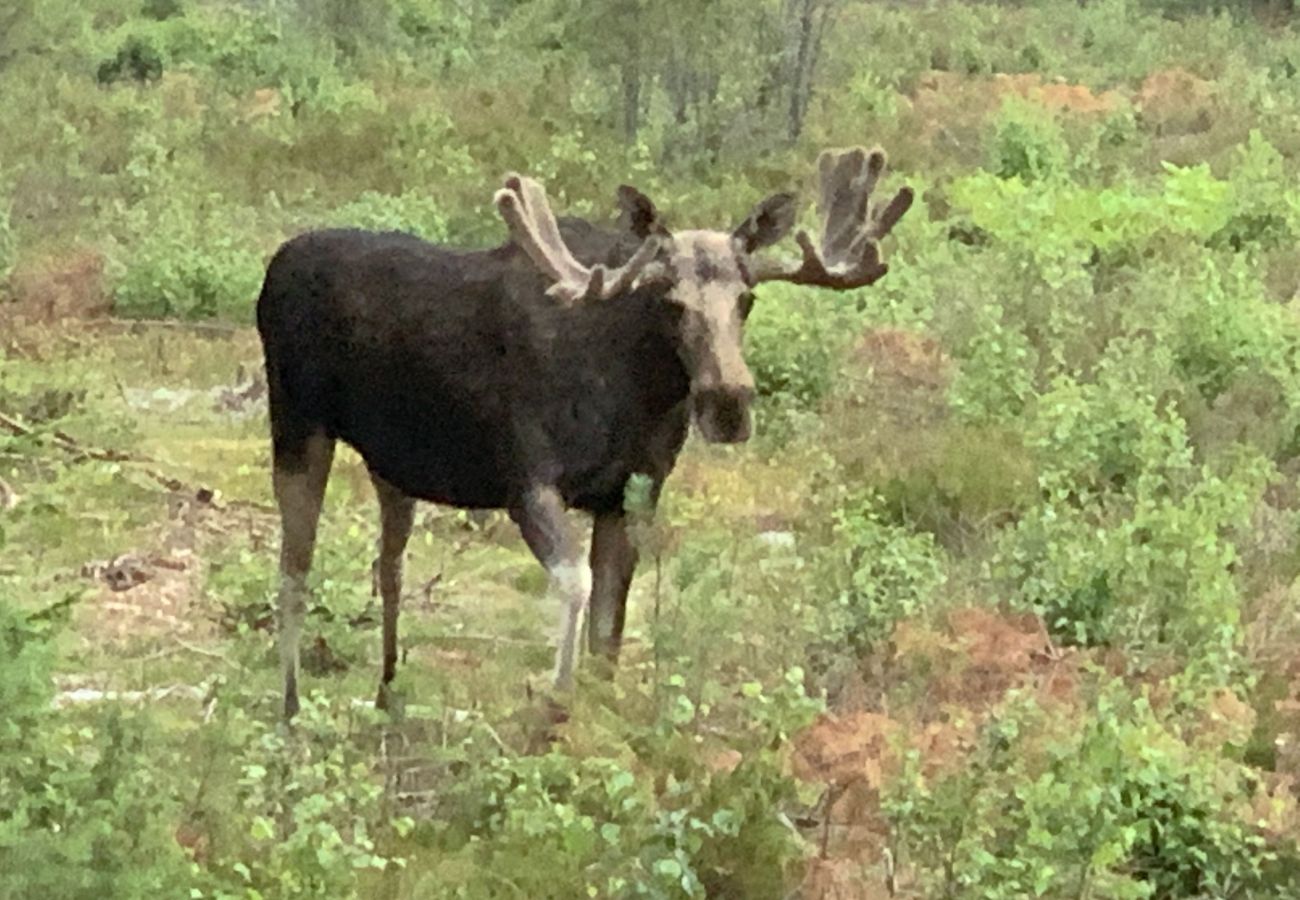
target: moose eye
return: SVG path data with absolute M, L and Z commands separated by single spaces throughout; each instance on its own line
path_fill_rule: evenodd
M 739 310 L 742 320 L 747 319 L 752 310 L 755 298 L 753 292 L 747 291 L 740 295 L 738 302 Z

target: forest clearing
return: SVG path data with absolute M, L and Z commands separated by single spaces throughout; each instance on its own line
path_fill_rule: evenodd
M 1042 2 L 391 0 L 11 0 L 0 8 L 0 898 L 925 898 L 1289 898 L 1300 894 L 1300 28 L 1288 3 Z M 753 425 L 712 444 L 694 427 L 656 505 L 644 478 L 628 479 L 621 509 L 639 557 L 618 664 L 584 652 L 571 693 L 550 684 L 562 604 L 507 513 L 419 504 L 406 557 L 394 705 L 375 709 L 382 632 L 376 492 L 360 454 L 340 443 L 326 491 L 301 648 L 298 713 L 288 727 L 275 618 L 281 525 L 272 488 L 268 385 L 253 311 L 273 252 L 296 234 L 328 226 L 400 231 L 459 248 L 494 248 L 509 237 L 494 197 L 511 171 L 543 184 L 555 212 L 614 227 L 624 184 L 645 192 L 671 232 L 734 226 L 766 198 L 796 193 L 795 227 L 817 234 L 818 153 L 877 145 L 889 154 L 881 202 L 907 184 L 916 202 L 879 240 L 888 276 L 829 290 L 793 282 L 756 284 L 742 346 L 753 389 Z M 800 248 L 783 230 L 771 253 L 797 262 Z

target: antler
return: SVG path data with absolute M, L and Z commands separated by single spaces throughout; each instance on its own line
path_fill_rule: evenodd
M 878 148 L 868 152 L 859 147 L 847 150 L 826 150 L 818 157 L 819 190 L 818 211 L 822 222 L 820 250 L 804 229 L 795 236 L 802 250 L 802 260 L 798 265 L 769 260 L 757 260 L 753 268 L 754 282 L 783 281 L 842 290 L 870 285 L 887 274 L 888 265 L 881 261 L 878 241 L 886 235 L 911 206 L 914 196 L 911 187 L 902 187 L 883 208 L 869 204 L 870 197 L 885 167 L 885 153 Z
M 647 237 L 628 262 L 611 272 L 601 263 L 589 268 L 578 262 L 564 242 L 542 185 L 535 180 L 510 173 L 505 179 L 505 188 L 496 193 L 495 202 L 512 236 L 542 273 L 554 282 L 546 293 L 569 304 L 579 300 L 608 299 L 628 289 L 646 266 L 657 254 L 659 243 L 655 236 Z

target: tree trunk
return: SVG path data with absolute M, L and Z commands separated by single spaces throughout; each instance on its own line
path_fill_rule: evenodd
M 790 92 L 787 119 L 787 137 L 791 143 L 797 141 L 801 134 L 812 97 L 816 68 L 820 57 L 824 35 L 833 15 L 834 0 L 789 0 L 786 5 L 788 22 L 787 35 L 794 48 L 787 47 L 785 57 L 789 61 L 788 78 Z
M 807 94 L 810 86 L 806 77 L 809 56 L 813 46 L 813 13 L 818 0 L 797 0 L 795 7 L 794 38 L 797 43 L 793 61 L 790 83 L 790 93 L 787 120 L 787 138 L 792 143 L 797 141 L 802 131 L 807 102 Z
M 641 74 L 633 61 L 624 61 L 621 68 L 624 137 L 628 144 L 634 144 L 638 138 L 641 104 Z

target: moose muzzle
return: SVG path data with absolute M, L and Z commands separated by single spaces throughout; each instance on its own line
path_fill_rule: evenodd
M 752 432 L 751 409 L 755 393 L 752 384 L 743 382 L 699 389 L 693 393 L 692 401 L 694 418 L 698 429 L 705 440 L 711 443 L 740 443 L 748 440 Z

